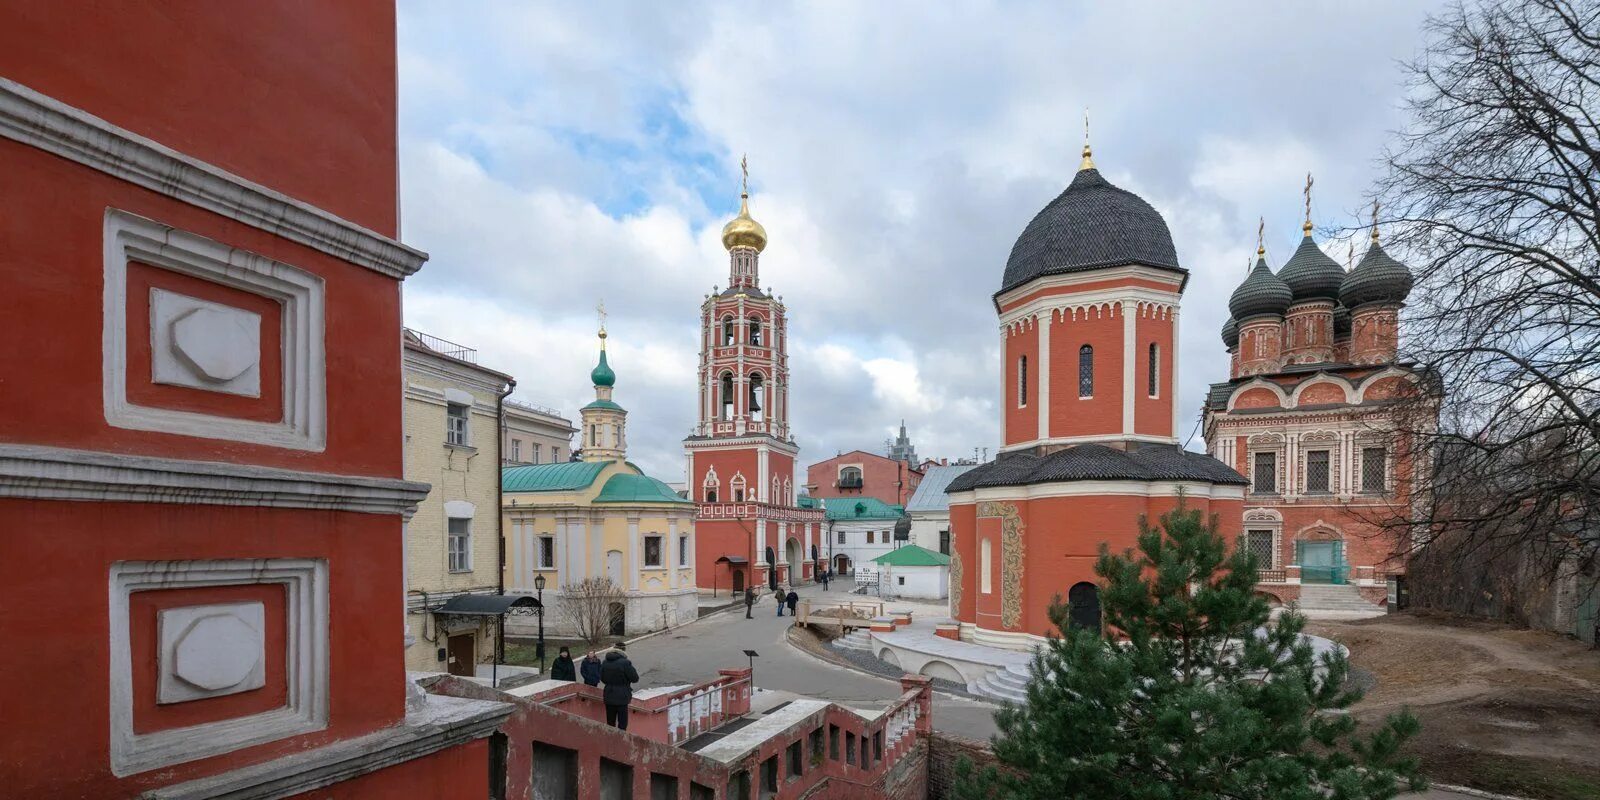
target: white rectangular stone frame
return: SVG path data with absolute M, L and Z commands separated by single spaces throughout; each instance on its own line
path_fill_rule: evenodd
M 109 691 L 111 772 L 119 777 L 204 758 L 326 728 L 329 704 L 329 650 L 328 565 L 324 559 L 277 558 L 179 561 L 123 561 L 112 564 L 109 579 Z M 285 621 L 286 703 L 280 708 L 240 717 L 141 734 L 133 731 L 133 688 L 130 620 L 130 594 L 145 590 L 281 583 L 286 591 Z
M 324 328 L 324 280 L 310 272 L 130 213 L 107 208 L 104 233 L 103 372 L 104 414 L 111 426 L 322 452 L 326 443 L 326 378 Z M 127 395 L 127 264 L 134 260 L 276 300 L 282 304 L 282 421 L 266 422 L 132 404 Z

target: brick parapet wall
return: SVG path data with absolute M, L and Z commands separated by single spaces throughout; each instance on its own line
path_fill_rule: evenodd
M 963 757 L 972 763 L 974 770 L 981 770 L 985 767 L 998 764 L 997 758 L 986 743 L 942 732 L 934 732 L 928 738 L 925 798 L 936 800 L 953 797 L 958 764 Z

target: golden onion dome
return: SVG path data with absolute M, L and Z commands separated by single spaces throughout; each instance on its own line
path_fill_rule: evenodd
M 739 246 L 751 247 L 759 252 L 763 250 L 767 242 L 767 235 L 764 227 L 750 216 L 748 205 L 748 193 L 741 193 L 741 208 L 739 214 L 725 225 L 722 231 L 722 241 L 725 247 L 730 250 Z

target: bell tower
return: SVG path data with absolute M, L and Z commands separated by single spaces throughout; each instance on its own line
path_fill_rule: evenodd
M 759 287 L 759 260 L 768 240 L 765 228 L 750 215 L 747 162 L 740 160 L 743 177 L 739 213 L 722 229 L 722 241 L 729 254 L 728 287 L 706 294 L 700 310 L 701 350 L 698 368 L 698 421 L 686 442 L 688 492 L 700 506 L 697 528 L 699 580 L 741 589 L 754 583 L 796 583 L 811 579 L 820 537 L 821 510 L 798 507 L 795 464 L 798 451 L 790 431 L 786 309 L 780 299 Z

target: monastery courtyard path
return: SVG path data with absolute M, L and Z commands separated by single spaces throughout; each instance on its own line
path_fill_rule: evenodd
M 715 674 L 717 669 L 741 667 L 749 663 L 742 650 L 753 649 L 761 655 L 755 661 L 755 684 L 760 689 L 781 691 L 828 700 L 856 708 L 881 708 L 900 694 L 897 682 L 819 660 L 788 642 L 786 634 L 792 618 L 778 618 L 770 598 L 756 605 L 752 619 L 746 620 L 742 608 L 718 613 L 673 630 L 628 645 L 628 654 L 641 675 L 640 687 L 697 683 Z M 995 706 L 936 691 L 934 703 L 934 725 L 935 729 L 984 742 L 997 732 L 992 716 Z M 816 601 L 862 601 L 859 595 L 801 589 L 801 595 Z M 1466 800 L 1467 795 L 1432 790 L 1422 795 L 1407 795 L 1408 800 Z M 895 601 L 894 607 L 931 608 L 930 613 L 941 613 L 942 606 Z

